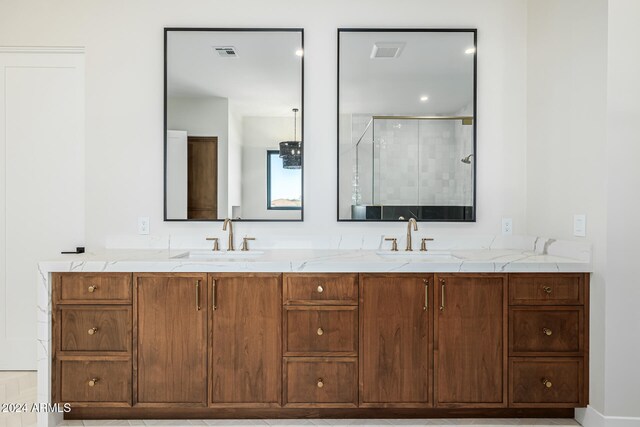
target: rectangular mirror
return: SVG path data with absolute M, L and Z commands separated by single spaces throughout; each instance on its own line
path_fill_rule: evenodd
M 338 29 L 338 221 L 402 221 L 414 218 L 419 221 L 475 221 L 476 119 L 476 30 L 414 29 Z
M 303 217 L 303 29 L 215 29 L 165 28 L 165 146 L 165 221 L 214 221 L 229 218 L 252 221 L 301 221 Z

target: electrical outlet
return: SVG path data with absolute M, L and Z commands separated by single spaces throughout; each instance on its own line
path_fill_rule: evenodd
M 138 217 L 138 234 L 143 235 L 148 235 L 150 232 L 150 221 L 149 217 Z
M 573 224 L 573 232 L 574 236 L 582 237 L 586 237 L 586 215 L 584 214 L 576 214 L 574 215 Z
M 502 235 L 512 235 L 513 227 L 512 219 L 510 218 L 502 218 Z

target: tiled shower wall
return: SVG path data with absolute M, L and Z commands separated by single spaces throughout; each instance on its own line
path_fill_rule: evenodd
M 358 170 L 358 179 L 353 179 L 353 192 L 357 184 L 360 195 L 360 204 L 403 205 L 414 204 L 425 205 L 470 206 L 473 202 L 473 172 L 474 164 L 465 164 L 460 160 L 473 152 L 473 126 L 462 125 L 461 121 L 429 120 L 382 120 L 378 119 L 366 133 L 359 147 L 357 169 L 353 155 L 353 171 Z M 358 114 L 352 116 L 352 142 L 354 146 L 363 133 L 372 115 Z M 453 115 L 472 115 L 472 109 L 469 105 Z

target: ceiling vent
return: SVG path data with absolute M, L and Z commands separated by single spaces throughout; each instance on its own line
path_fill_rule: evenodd
M 232 46 L 213 46 L 214 51 L 219 55 L 217 56 L 228 58 L 234 58 L 238 57 L 238 55 L 236 49 Z
M 399 57 L 406 43 L 400 42 L 380 42 L 374 44 L 370 57 L 371 59 L 388 58 L 395 58 Z

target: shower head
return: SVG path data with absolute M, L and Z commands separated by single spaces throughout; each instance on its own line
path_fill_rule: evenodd
M 461 162 L 467 164 L 471 164 L 471 162 L 470 158 L 475 155 L 473 154 L 469 154 L 469 155 L 461 159 Z

